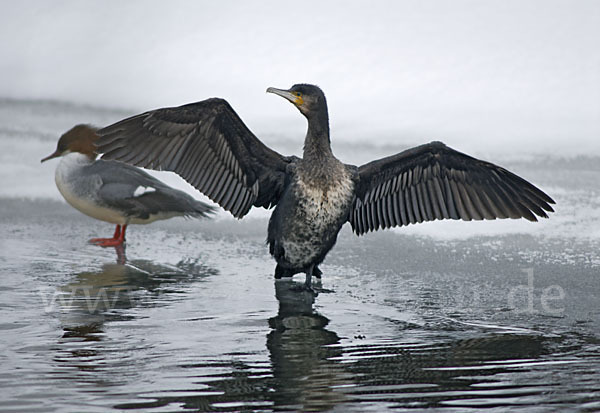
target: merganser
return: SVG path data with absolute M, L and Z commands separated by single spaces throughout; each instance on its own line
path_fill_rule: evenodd
M 98 148 L 104 159 L 114 159 L 144 167 L 174 171 L 237 218 L 245 216 L 252 206 L 270 208 L 275 206 L 268 225 L 268 240 L 270 252 L 277 262 L 275 277 L 291 276 L 301 271 L 306 274 L 305 288 L 311 289 L 311 277 L 322 275 L 318 267 L 334 245 L 341 227 L 348 221 L 357 235 L 376 230 L 442 219 L 477 220 L 503 218 L 524 218 L 536 222 L 536 216 L 547 218 L 546 211 L 552 212 L 553 199 L 525 180 L 501 167 L 474 158 L 450 148 L 440 142 L 431 142 L 358 167 L 341 163 L 331 152 L 327 104 L 324 93 L 316 85 L 298 84 L 287 90 L 272 88 L 266 90 L 290 101 L 309 120 L 302 158 L 283 156 L 264 145 L 248 128 L 225 100 L 214 98 L 178 107 L 157 109 L 134 116 L 99 130 Z
M 140 169 L 117 161 L 96 160 L 97 154 L 94 143 L 98 138 L 95 128 L 88 125 L 77 125 L 61 136 L 55 152 L 40 161 L 44 162 L 52 158 L 63 157 L 55 171 L 55 182 L 61 194 L 70 205 L 87 215 L 96 219 L 116 224 L 116 228 L 112 238 L 93 238 L 89 242 L 102 246 L 117 246 L 124 244 L 126 231 L 128 224 L 147 224 L 155 221 L 178 216 L 205 217 L 215 211 L 214 207 L 196 200 L 188 194 L 172 188 Z

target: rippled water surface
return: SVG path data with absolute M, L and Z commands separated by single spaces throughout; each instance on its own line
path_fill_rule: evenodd
M 262 214 L 240 221 L 224 218 L 213 221 L 175 220 L 130 228 L 126 249 L 102 248 L 86 244 L 87 238 L 112 235 L 112 226 L 85 217 L 59 200 L 52 182 L 53 165 L 39 165 L 39 158 L 53 151 L 57 132 L 81 120 L 108 122 L 123 114 L 68 107 L 43 110 L 44 106 L 15 102 L 0 108 L 0 118 L 14 127 L 0 131 L 0 141 L 16 155 L 0 167 L 0 373 L 0 410 L 13 412 L 134 411 L 365 411 L 434 409 L 453 411 L 596 411 L 600 410 L 600 275 L 599 236 L 600 172 L 594 159 L 524 163 L 514 162 L 509 166 L 548 190 L 558 202 L 557 213 L 546 222 L 433 223 L 356 238 L 346 227 L 322 268 L 324 272 L 318 296 L 290 291 L 295 281 L 273 282 L 274 264 L 264 243 L 267 221 Z M 355 149 L 341 145 L 337 153 L 351 155 Z M 366 155 L 376 156 L 379 149 L 373 148 Z

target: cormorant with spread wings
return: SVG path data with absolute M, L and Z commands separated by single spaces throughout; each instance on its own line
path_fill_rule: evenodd
M 104 159 L 113 159 L 147 168 L 176 172 L 196 188 L 237 218 L 245 216 L 253 206 L 268 208 L 275 207 L 269 222 L 267 239 L 271 253 L 277 262 L 275 277 L 280 278 L 302 272 L 306 273 L 306 287 L 310 289 L 312 276 L 322 276 L 318 266 L 334 245 L 341 227 L 348 221 L 357 235 L 381 229 L 443 219 L 477 220 L 503 218 L 524 218 L 536 222 L 536 216 L 547 218 L 546 212 L 552 212 L 553 199 L 525 180 L 503 168 L 456 151 L 439 142 L 431 142 L 358 167 L 344 164 L 335 157 L 331 151 L 328 111 L 324 93 L 316 85 L 298 84 L 287 90 L 271 88 L 266 90 L 292 102 L 309 121 L 302 158 L 283 156 L 264 145 L 246 126 L 225 100 L 214 98 L 178 107 L 157 109 L 128 118 L 98 131 L 101 138 L 97 144 Z

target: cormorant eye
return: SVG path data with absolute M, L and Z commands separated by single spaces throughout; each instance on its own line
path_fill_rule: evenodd
M 303 94 L 299 92 L 298 92 L 294 93 L 297 94 L 295 95 L 299 97 Z

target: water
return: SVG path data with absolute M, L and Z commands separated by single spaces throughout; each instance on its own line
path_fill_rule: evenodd
M 240 222 L 223 216 L 213 221 L 174 220 L 129 228 L 127 249 L 101 248 L 86 243 L 87 238 L 112 235 L 112 226 L 81 215 L 61 201 L 52 181 L 55 164 L 39 166 L 39 159 L 54 150 L 57 135 L 79 121 L 106 124 L 127 114 L 47 102 L 7 101 L 0 105 L 2 155 L 0 175 L 0 273 L 0 410 L 13 412 L 130 411 L 364 411 L 436 409 L 450 411 L 600 411 L 600 320 L 599 243 L 600 168 L 596 158 L 546 159 L 538 162 L 504 159 L 504 164 L 542 186 L 557 200 L 557 214 L 538 224 L 516 221 L 473 223 L 440 222 L 356 237 L 346 227 L 323 267 L 322 292 L 316 297 L 290 290 L 295 281 L 273 282 L 274 264 L 265 247 L 266 214 L 258 212 Z M 339 141 L 334 149 L 345 161 L 358 162 L 399 148 L 392 145 L 360 148 Z M 282 152 L 298 151 L 302 144 L 291 140 L 272 143 Z

